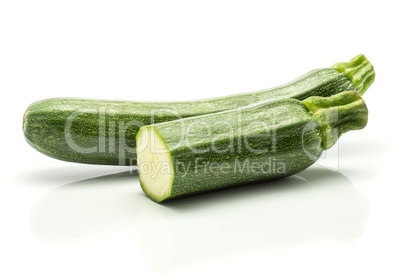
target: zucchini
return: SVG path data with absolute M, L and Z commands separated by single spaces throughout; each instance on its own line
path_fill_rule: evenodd
M 139 178 L 142 189 L 153 201 L 160 202 L 164 200 L 206 191 L 218 190 L 229 187 L 274 179 L 298 173 L 311 165 L 319 158 L 323 151 L 334 145 L 342 133 L 352 130 L 362 129 L 366 126 L 368 113 L 367 108 L 362 98 L 354 91 L 348 91 L 329 97 L 311 97 L 303 101 L 292 99 L 285 99 L 262 103 L 228 111 L 151 125 L 142 127 L 137 136 L 137 151 Z
M 344 91 L 355 90 L 362 95 L 373 82 L 375 73 L 372 65 L 362 54 L 348 62 L 335 64 L 332 68 L 316 69 L 287 84 L 271 89 L 205 100 L 182 102 L 145 102 L 113 101 L 65 98 L 56 98 L 44 100 L 31 104 L 24 114 L 23 129 L 25 138 L 31 146 L 46 155 L 61 160 L 82 163 L 112 165 L 131 165 L 136 163 L 136 135 L 141 126 L 223 111 L 270 100 L 290 98 L 302 100 L 311 96 L 330 96 Z

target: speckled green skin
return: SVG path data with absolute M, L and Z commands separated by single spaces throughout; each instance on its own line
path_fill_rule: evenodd
M 368 118 L 368 111 L 364 101 L 356 91 L 347 91 L 328 97 L 320 97 L 314 96 L 302 101 L 291 99 L 285 99 L 262 103 L 224 112 L 205 115 L 143 127 L 144 131 L 153 128 L 164 143 L 170 158 L 173 170 L 171 187 L 165 196 L 161 195 L 154 196 L 147 191 L 147 186 L 142 179 L 142 164 L 151 162 L 141 162 L 139 169 L 141 188 L 155 201 L 160 202 L 164 200 L 196 193 L 215 190 L 288 176 L 304 170 L 316 161 L 324 150 L 330 148 L 339 138 L 345 132 L 362 129 L 366 126 Z M 136 137 L 141 141 L 142 129 Z M 152 156 L 158 156 L 151 148 Z
M 141 126 L 178 119 L 178 115 L 183 118 L 228 110 L 260 102 L 278 99 L 291 98 L 302 100 L 311 96 L 330 96 L 346 90 L 355 90 L 354 85 L 347 76 L 332 68 L 325 68 L 311 71 L 305 75 L 287 84 L 271 89 L 205 100 L 165 103 L 153 102 L 149 103 L 141 102 L 74 99 L 58 98 L 45 100 L 37 102 L 28 107 L 24 119 L 24 134 L 26 139 L 31 146 L 46 155 L 61 160 L 82 163 L 112 165 L 128 165 L 135 164 L 136 157 L 135 150 L 135 136 Z M 66 124 L 69 118 L 73 119 L 70 132 L 72 142 L 80 149 L 75 148 L 68 144 L 65 134 Z
M 285 99 L 254 105 L 237 110 L 229 111 L 158 124 L 154 125 L 157 131 L 165 142 L 172 159 L 174 171 L 174 178 L 170 198 L 206 191 L 215 190 L 292 175 L 305 169 L 315 162 L 323 151 L 321 130 L 303 103 L 293 99 Z M 192 136 L 181 138 L 183 131 L 188 131 L 190 126 Z M 141 169 L 140 172 L 140 180 L 143 190 L 147 193 L 146 188 L 141 179 Z M 215 136 L 219 138 L 214 141 Z M 197 153 L 202 150 L 206 152 Z M 209 132 L 206 127 L 210 128 Z

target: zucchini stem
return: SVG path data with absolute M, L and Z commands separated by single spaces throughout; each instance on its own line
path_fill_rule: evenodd
M 373 65 L 370 63 L 364 55 L 360 54 L 351 59 L 349 62 L 341 62 L 334 65 L 331 67 L 336 69 L 340 72 L 344 74 L 351 80 L 355 87 L 357 92 L 361 95 L 363 95 L 371 85 L 374 81 L 375 77 L 375 73 Z
M 321 129 L 323 138 L 322 142 L 324 150 L 331 148 L 337 141 L 342 134 L 352 130 L 357 130 L 362 129 L 366 126 L 368 118 L 368 110 L 364 101 L 358 93 L 354 91 L 347 91 L 328 97 L 322 97 L 314 96 L 302 101 L 312 114 L 314 119 L 319 125 Z

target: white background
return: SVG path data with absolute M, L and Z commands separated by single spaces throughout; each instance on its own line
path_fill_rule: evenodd
M 0 249 L 0 278 L 7 278 L 213 278 L 217 277 L 322 278 L 401 278 L 402 227 L 401 222 L 402 209 L 400 129 L 402 22 L 398 1 L 159 1 L 92 1 L 86 0 L 54 1 L 31 1 L 7 0 L 0 3 L 0 62 L 1 122 Z M 143 194 L 136 175 L 130 175 L 128 167 L 97 166 L 68 163 L 49 158 L 34 150 L 25 142 L 22 131 L 22 115 L 29 104 L 45 98 L 62 97 L 166 101 L 199 99 L 267 88 L 285 83 L 315 68 L 329 67 L 336 62 L 347 61 L 359 53 L 364 53 L 376 68 L 376 81 L 364 96 L 370 112 L 368 126 L 363 130 L 344 135 L 331 156 L 296 176 L 274 182 L 183 199 L 164 205 L 155 204 Z M 334 158 L 340 165 L 335 171 L 321 167 Z

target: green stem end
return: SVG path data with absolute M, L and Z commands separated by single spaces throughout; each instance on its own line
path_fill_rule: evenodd
M 374 81 L 375 77 L 375 73 L 374 68 L 364 55 L 360 54 L 351 59 L 349 62 L 341 62 L 334 65 L 331 67 L 336 69 L 340 72 L 346 75 L 353 83 L 355 87 L 357 92 L 361 95 L 363 95 L 371 85 Z
M 315 96 L 307 98 L 303 102 L 313 115 L 314 120 L 317 122 L 321 129 L 323 137 L 323 142 L 322 142 L 324 150 L 331 148 L 337 141 L 342 134 L 352 130 L 357 130 L 362 129 L 366 126 L 368 118 L 368 110 L 364 101 L 358 93 L 354 91 L 347 91 L 328 97 L 319 97 Z

